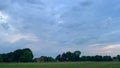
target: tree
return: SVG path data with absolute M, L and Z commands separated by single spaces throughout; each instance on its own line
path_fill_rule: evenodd
M 0 56 L 0 62 L 3 62 L 3 58 L 1 53 Z
M 61 56 L 60 53 L 56 58 L 57 61 L 79 61 L 81 52 L 79 51 L 74 51 L 73 53 L 69 51 L 65 53 L 64 52 Z
M 96 55 L 94 61 L 102 61 L 103 60 L 102 56 L 98 55 Z
M 45 56 L 42 56 L 39 58 L 40 62 L 54 62 L 55 61 L 54 58 Z
M 19 57 L 21 53 L 16 53 L 21 51 L 19 49 L 13 52 L 2 54 L 0 56 L 1 61 L 4 62 L 18 62 L 19 61 Z
M 112 60 L 111 56 L 103 56 L 103 61 L 112 61 Z
M 117 55 L 117 58 L 120 62 L 120 55 Z
M 47 57 L 49 63 L 50 62 L 54 62 L 56 60 L 52 57 Z
M 79 61 L 81 52 L 79 51 L 75 51 L 73 54 L 74 61 Z
M 4 54 L 0 54 L 0 62 L 31 62 L 33 60 L 33 56 L 32 51 L 28 48 L 24 48 L 26 49 L 19 49 L 13 52 L 8 53 Z
M 39 58 L 40 62 L 46 62 L 46 59 L 48 59 L 44 56 L 42 56 Z
M 57 54 L 56 61 L 61 61 L 61 55 L 59 54 L 58 56 Z
M 6 56 L 6 62 L 12 62 L 13 60 L 13 52 L 9 52 L 11 53 L 7 53 Z
M 88 56 L 82 56 L 81 58 L 80 56 L 80 61 L 88 61 L 90 60 L 86 57 Z
M 21 57 L 23 54 L 23 50 L 21 49 L 19 49 L 13 52 L 13 62 L 21 62 Z
M 20 56 L 20 60 L 23 62 L 31 62 L 33 60 L 33 56 L 32 51 L 28 48 L 24 49 L 23 49 L 21 54 L 23 55 Z
M 73 52 L 72 54 L 69 50 L 67 53 L 66 51 L 67 61 L 72 61 L 73 59 Z
M 81 52 L 79 51 L 75 51 L 74 54 L 76 56 L 80 56 Z

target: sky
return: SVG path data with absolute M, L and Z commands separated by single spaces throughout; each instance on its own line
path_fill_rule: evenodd
M 29 48 L 31 49 L 35 57 L 38 57 L 43 55 L 46 56 L 50 56 L 54 57 L 64 52 L 71 51 L 80 50 L 82 53 L 82 55 L 108 55 L 115 56 L 120 53 L 120 12 L 120 0 L 0 0 L 0 53 L 7 53 L 16 50 L 16 49 Z

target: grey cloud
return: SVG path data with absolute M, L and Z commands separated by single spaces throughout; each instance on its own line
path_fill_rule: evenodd
M 32 4 L 36 4 L 40 5 L 41 4 L 45 4 L 40 0 L 28 0 L 26 1 Z
M 91 1 L 82 1 L 84 2 L 80 2 L 80 5 L 84 7 L 89 6 L 90 6 L 94 3 Z
M 18 0 L 20 1 L 16 0 L 10 0 L 14 3 L 15 2 L 21 3 L 25 3 L 36 4 L 42 4 L 42 1 L 40 0 Z
M 104 16 L 104 15 L 100 15 L 101 12 L 101 14 L 104 12 L 102 11 L 97 12 L 99 11 L 97 9 L 101 8 L 101 6 L 99 3 L 100 6 L 97 6 L 97 2 L 94 6 L 90 6 L 95 2 L 92 0 L 88 1 L 81 1 L 83 2 L 72 0 L 73 1 L 66 0 L 62 0 L 62 2 L 57 0 L 52 1 L 48 0 L 41 0 L 10 0 L 13 2 L 11 3 L 10 1 L 6 2 L 0 0 L 0 9 L 8 8 L 4 10 L 10 17 L 9 24 L 8 24 L 5 23 L 0 26 L 1 27 L 2 27 L 6 30 L 10 28 L 9 25 L 10 24 L 11 25 L 17 29 L 18 29 L 20 33 L 29 33 L 37 35 L 41 40 L 43 42 L 36 42 L 38 43 L 42 43 L 42 45 L 45 45 L 49 47 L 43 47 L 46 48 L 46 49 L 50 47 L 52 48 L 53 47 L 49 45 L 53 45 L 58 46 L 62 48 L 64 46 L 72 47 L 76 46 L 81 47 L 96 43 L 97 44 L 102 43 L 107 44 L 111 42 L 113 43 L 117 43 L 119 42 L 118 35 L 119 37 L 119 33 L 117 33 L 110 35 L 108 34 L 107 36 L 104 34 L 109 33 L 111 32 L 109 31 L 115 31 L 113 30 L 119 29 L 119 23 L 118 19 L 110 21 L 104 21 L 110 14 Z M 20 40 L 20 41 L 14 44 L 15 45 L 19 45 L 17 46 L 19 47 L 15 46 L 15 48 L 18 48 L 31 43 L 22 39 L 23 41 Z M 63 23 L 58 23 L 58 21 L 63 21 Z M 105 9 L 103 6 L 102 9 Z M 53 43 L 50 42 L 55 42 L 55 44 Z M 58 17 L 56 16 L 59 15 Z M 108 9 L 107 11 L 109 11 Z M 6 43 L 5 45 L 7 45 Z
M 22 9 L 23 7 L 27 9 L 28 7 L 31 8 L 36 8 L 41 9 L 45 7 L 45 4 L 40 0 L 23 0 L 25 1 L 21 0 L 17 1 L 19 0 L 12 0 L 13 2 L 11 3 L 16 3 L 20 5 L 21 6 L 23 6 Z
M 7 30 L 11 27 L 6 23 L 2 23 L 1 26 L 6 30 Z
M 93 2 L 91 1 L 81 1 L 83 2 L 78 2 L 76 6 L 75 4 L 72 8 L 72 10 L 77 12 L 78 11 L 83 11 L 90 8 L 91 5 L 93 5 Z
M 1 0 L 0 1 L 0 10 L 4 10 L 8 8 L 11 3 L 11 0 L 3 0 L 5 1 Z

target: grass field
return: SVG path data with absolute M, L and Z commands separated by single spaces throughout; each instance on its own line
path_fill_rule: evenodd
M 120 68 L 120 63 L 118 62 L 66 62 L 62 63 L 0 63 L 0 68 Z

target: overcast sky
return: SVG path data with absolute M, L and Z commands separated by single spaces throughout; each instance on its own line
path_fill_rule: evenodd
M 67 51 L 71 51 L 80 50 L 82 53 L 82 55 L 109 55 L 113 56 L 119 54 L 120 54 L 120 0 L 0 0 L 0 53 L 5 53 L 13 51 L 17 49 L 24 48 L 30 48 L 35 56 L 36 57 L 38 57 L 42 55 L 48 56 L 52 56 L 54 57 L 60 53 L 66 52 Z

